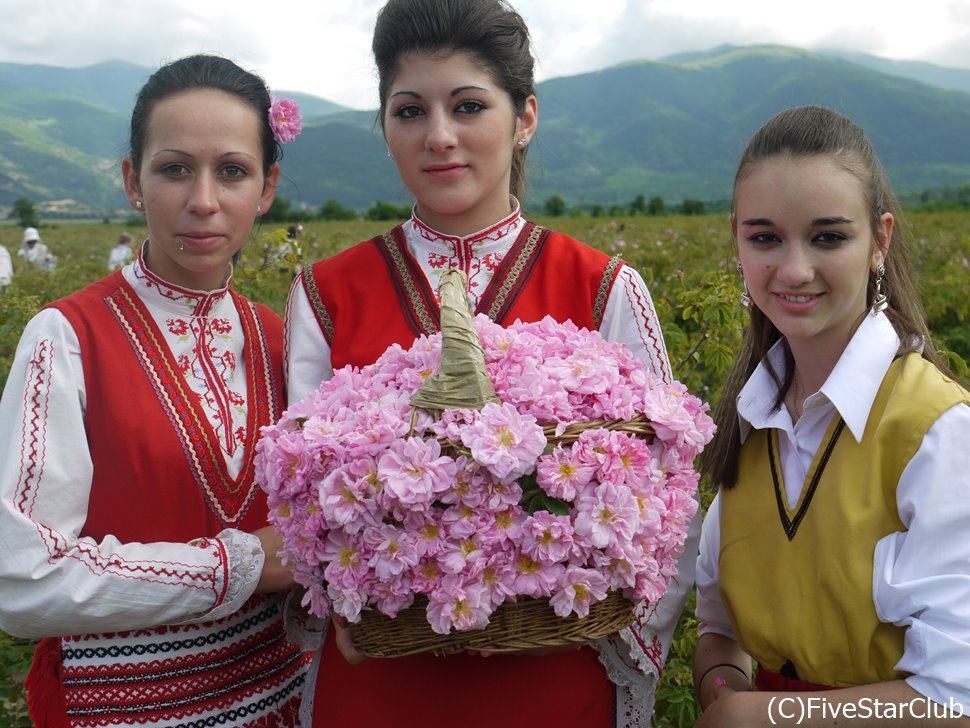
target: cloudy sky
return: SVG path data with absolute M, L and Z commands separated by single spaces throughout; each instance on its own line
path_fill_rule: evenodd
M 375 15 L 384 0 L 290 0 L 286 2 L 239 0 L 0 0 L 0 61 L 78 67 L 116 58 L 149 67 L 194 52 L 218 52 L 263 75 L 272 88 L 301 91 L 358 109 L 375 108 L 376 87 L 368 48 Z M 970 0 L 814 0 L 810 3 L 779 0 L 511 0 L 530 26 L 539 63 L 539 80 L 595 70 L 633 59 L 655 59 L 682 51 L 705 50 L 721 44 L 781 44 L 807 48 L 841 48 L 901 60 L 921 60 L 947 66 L 970 69 Z

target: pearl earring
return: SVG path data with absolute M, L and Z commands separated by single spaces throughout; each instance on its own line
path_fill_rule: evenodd
M 524 137 L 518 139 L 517 143 L 519 147 L 524 147 L 526 144 L 526 140 Z
M 143 201 L 139 199 L 140 200 L 136 200 L 135 205 L 137 210 L 142 211 L 143 209 Z

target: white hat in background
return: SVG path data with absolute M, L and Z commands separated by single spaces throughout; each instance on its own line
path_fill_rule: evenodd
M 41 237 L 37 229 L 33 227 L 28 227 L 24 230 L 22 243 L 26 244 L 27 242 L 34 241 L 41 242 Z

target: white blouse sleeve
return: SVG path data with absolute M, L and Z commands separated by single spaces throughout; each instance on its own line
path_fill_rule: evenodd
M 93 470 L 87 443 L 84 418 L 86 402 L 80 347 L 73 329 L 61 313 L 50 308 L 36 315 L 24 329 L 0 405 L 0 630 L 27 638 L 124 630 L 205 619 L 212 609 L 230 610 L 225 593 L 234 592 L 235 609 L 250 595 L 256 583 L 234 584 L 229 575 L 230 567 L 249 574 L 250 563 L 230 564 L 225 543 L 219 539 L 202 539 L 195 545 L 176 543 L 122 543 L 110 535 L 99 542 L 80 535 L 86 520 Z M 263 558 L 261 551 L 255 557 L 237 544 L 233 549 L 237 562 Z
M 672 380 L 671 368 L 658 317 L 650 294 L 645 283 L 639 273 L 629 265 L 624 265 L 619 272 L 610 293 L 599 332 L 608 340 L 621 342 L 627 345 L 633 354 L 646 362 L 651 371 L 659 375 L 666 383 Z
M 612 680 L 630 693 L 627 699 L 635 702 L 644 702 L 652 708 L 654 691 L 676 627 L 694 583 L 694 574 L 701 527 L 700 509 L 689 527 L 683 553 L 678 559 L 676 576 L 672 579 L 667 591 L 657 604 L 637 604 L 637 619 L 632 627 L 620 631 L 619 639 L 601 640 L 598 645 Z M 672 380 L 671 369 L 659 321 L 649 292 L 641 276 L 630 266 L 626 265 L 621 268 L 610 294 L 599 331 L 606 340 L 625 343 L 636 356 L 645 361 L 650 369 L 668 383 Z
M 704 518 L 696 569 L 697 600 L 695 613 L 699 623 L 698 627 L 700 635 L 711 632 L 735 639 L 728 615 L 723 605 L 719 590 L 720 512 L 720 495 L 716 495 Z
M 896 491 L 899 516 L 907 530 L 888 535 L 875 545 L 873 591 L 876 610 L 880 619 L 906 628 L 904 654 L 896 668 L 913 674 L 906 680 L 916 691 L 944 705 L 952 699 L 963 706 L 964 714 L 970 714 L 970 532 L 970 449 L 967 442 L 970 431 L 970 407 L 958 404 L 945 412 L 927 432 L 919 449 L 904 471 Z
M 313 311 L 302 282 L 302 275 L 298 275 L 292 284 L 288 298 L 285 315 L 285 341 L 284 356 L 288 398 L 290 404 L 299 402 L 308 394 L 317 389 L 322 381 L 332 378 L 331 350 Z

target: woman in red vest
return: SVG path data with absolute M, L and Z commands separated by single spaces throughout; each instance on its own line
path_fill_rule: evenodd
M 501 323 L 538 320 L 547 315 L 599 331 L 609 340 L 624 342 L 663 378 L 670 379 L 670 367 L 652 301 L 640 275 L 630 267 L 563 234 L 536 226 L 522 217 L 518 197 L 523 193 L 525 156 L 537 130 L 538 113 L 529 33 L 521 17 L 503 0 L 390 0 L 379 14 L 372 42 L 379 79 L 380 118 L 390 155 L 415 201 L 411 218 L 382 235 L 307 268 L 293 285 L 287 311 L 288 381 L 291 402 L 299 401 L 341 366 L 370 364 L 392 343 L 408 348 L 417 336 L 437 331 L 439 315 L 436 293 L 441 274 L 452 267 L 463 270 L 474 309 Z M 657 677 L 692 580 L 695 529 L 667 597 L 658 604 L 640 606 L 634 626 L 582 649 L 543 655 L 416 657 L 362 661 L 342 628 L 332 629 L 316 662 L 316 686 L 305 709 L 315 725 L 528 726 L 648 726 Z
M 700 639 L 694 662 L 695 683 L 704 713 L 698 727 L 727 728 L 772 725 L 840 726 L 860 722 L 890 726 L 967 725 L 970 713 L 970 450 L 970 393 L 957 382 L 933 347 L 899 221 L 899 207 L 864 130 L 842 115 L 814 105 L 779 112 L 751 138 L 735 178 L 732 226 L 752 321 L 717 410 L 718 433 L 701 464 L 720 490 L 705 518 L 697 574 Z M 752 692 L 752 659 L 759 665 Z
M 131 147 L 122 164 L 126 194 L 133 208 L 145 215 L 149 234 L 136 259 L 120 270 L 41 311 L 24 330 L 0 406 L 0 629 L 21 637 L 41 638 L 27 682 L 30 713 L 38 727 L 168 725 L 295 726 L 309 657 L 286 637 L 283 621 L 284 596 L 293 579 L 277 558 L 278 541 L 267 523 L 266 500 L 252 477 L 258 428 L 278 420 L 282 395 L 282 320 L 272 312 L 230 289 L 232 262 L 250 233 L 255 217 L 272 203 L 279 173 L 280 138 L 293 131 L 288 109 L 272 104 L 263 80 L 223 58 L 193 55 L 160 68 L 140 91 L 131 118 Z

